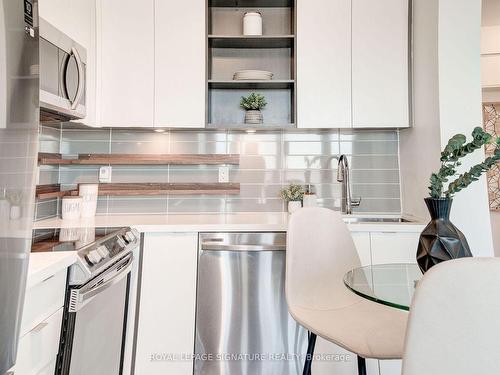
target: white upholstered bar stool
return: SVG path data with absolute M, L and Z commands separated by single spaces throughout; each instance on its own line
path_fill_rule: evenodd
M 496 374 L 500 373 L 500 258 L 464 258 L 441 263 L 431 268 L 420 282 L 413 298 L 409 319 L 403 363 L 403 375 L 445 375 Z
M 406 312 L 369 301 L 349 291 L 343 283 L 343 277 L 349 270 L 361 266 L 358 254 L 349 231 L 339 213 L 325 208 L 304 208 L 295 212 L 290 218 L 287 235 L 286 270 L 286 294 L 289 311 L 296 321 L 310 331 L 308 354 L 304 367 L 304 375 L 310 374 L 311 360 L 317 335 L 358 355 L 358 374 L 366 374 L 365 358 L 386 359 L 402 359 L 407 316 Z

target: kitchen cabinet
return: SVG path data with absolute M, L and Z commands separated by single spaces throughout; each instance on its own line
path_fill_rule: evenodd
M 96 121 L 96 76 L 97 72 L 96 67 L 96 0 L 43 0 L 38 2 L 39 10 L 39 15 L 55 27 L 86 48 L 87 54 L 86 77 L 86 96 L 85 101 L 87 114 L 85 119 L 77 121 L 89 125 L 95 125 Z
M 139 2 L 131 0 L 97 0 L 97 48 L 98 52 L 97 63 L 98 68 L 97 81 L 97 122 L 100 126 L 119 127 L 152 127 L 154 110 L 154 48 L 155 44 L 154 27 L 154 0 L 148 0 Z
M 188 358 L 180 358 L 181 355 L 188 356 L 194 354 L 196 288 L 198 233 L 144 233 L 144 239 L 139 304 L 135 366 L 135 374 L 162 375 L 191 375 L 193 371 L 193 361 Z
M 66 278 L 67 270 L 63 269 L 40 282 L 28 288 L 26 292 L 23 313 L 21 321 L 19 345 L 16 364 L 14 370 L 16 375 L 34 375 L 53 374 L 55 370 L 55 364 L 58 351 L 63 313 L 64 300 L 66 287 Z
M 351 128 L 351 6 L 350 1 L 342 0 L 309 0 L 307 1 L 297 1 L 297 14 L 296 18 L 297 26 L 297 127 L 302 128 Z
M 409 4 L 408 0 L 352 0 L 352 119 L 353 127 L 398 128 L 410 126 L 409 103 Z
M 416 254 L 420 233 L 414 232 L 370 232 L 371 242 L 370 240 L 371 246 L 372 264 L 403 263 L 416 263 Z
M 410 126 L 409 23 L 409 2 L 405 0 L 383 0 L 375 2 L 371 0 L 311 0 L 297 3 L 297 127 L 302 128 L 403 128 Z
M 181 2 L 177 1 L 155 0 L 155 8 L 154 31 L 155 35 L 154 56 L 154 126 L 161 127 L 203 128 L 205 123 L 205 103 L 206 61 L 205 57 L 206 45 L 205 35 L 206 31 L 206 13 L 204 0 L 186 0 Z
M 359 255 L 362 266 L 367 266 L 371 265 L 371 257 L 370 232 L 352 232 L 351 235 Z

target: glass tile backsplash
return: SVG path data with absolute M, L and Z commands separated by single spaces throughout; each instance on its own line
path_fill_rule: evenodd
M 291 183 L 312 184 L 317 192 L 319 205 L 340 210 L 341 196 L 341 186 L 336 180 L 337 159 L 340 153 L 348 155 L 352 172 L 352 187 L 354 197 L 362 197 L 361 205 L 355 211 L 359 213 L 399 213 L 401 209 L 398 148 L 398 132 L 394 130 L 345 130 L 277 131 L 250 133 L 235 131 L 201 131 L 175 130 L 158 133 L 151 130 L 109 129 L 65 129 L 63 124 L 62 130 L 44 126 L 40 130 L 41 152 L 61 153 L 65 156 L 75 156 L 81 153 L 209 153 L 240 153 L 240 166 L 229 166 L 229 181 L 241 183 L 240 195 L 146 196 L 122 197 L 99 197 L 98 214 L 197 213 L 285 211 L 286 207 L 278 195 L 280 189 Z M 113 166 L 112 182 L 218 182 L 218 166 L 173 166 Z M 73 188 L 79 183 L 98 182 L 98 166 L 40 166 L 39 184 L 60 183 L 63 188 Z M 36 220 L 58 215 L 60 203 L 56 200 L 44 200 L 37 203 Z

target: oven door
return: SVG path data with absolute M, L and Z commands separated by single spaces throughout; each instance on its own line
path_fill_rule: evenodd
M 61 340 L 61 345 L 58 360 L 57 374 L 84 375 L 117 375 L 122 373 L 123 361 L 123 356 L 126 328 L 126 319 L 130 278 L 130 272 L 132 268 L 132 254 L 128 254 L 125 258 L 116 263 L 102 274 L 84 285 L 79 287 L 69 287 Z

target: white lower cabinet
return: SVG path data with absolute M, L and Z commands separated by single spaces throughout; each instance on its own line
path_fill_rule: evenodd
M 380 375 L 401 375 L 402 367 L 402 361 L 400 360 L 381 360 L 380 362 L 379 360 L 380 371 Z
M 352 237 L 358 253 L 362 266 L 367 266 L 371 265 L 372 260 L 371 259 L 370 232 L 351 232 Z
M 195 317 L 198 233 L 145 233 L 144 238 L 141 278 L 140 283 L 141 287 L 137 334 L 137 344 L 135 363 L 135 374 L 154 375 L 193 375 L 193 361 L 188 358 L 194 354 Z
M 416 254 L 420 233 L 416 232 L 371 232 L 370 235 L 372 264 L 401 263 L 416 263 Z
M 59 349 L 60 334 L 62 322 L 67 270 L 63 269 L 39 283 L 32 286 L 26 291 L 16 364 L 14 368 L 15 375 L 41 375 L 54 374 L 57 354 Z

